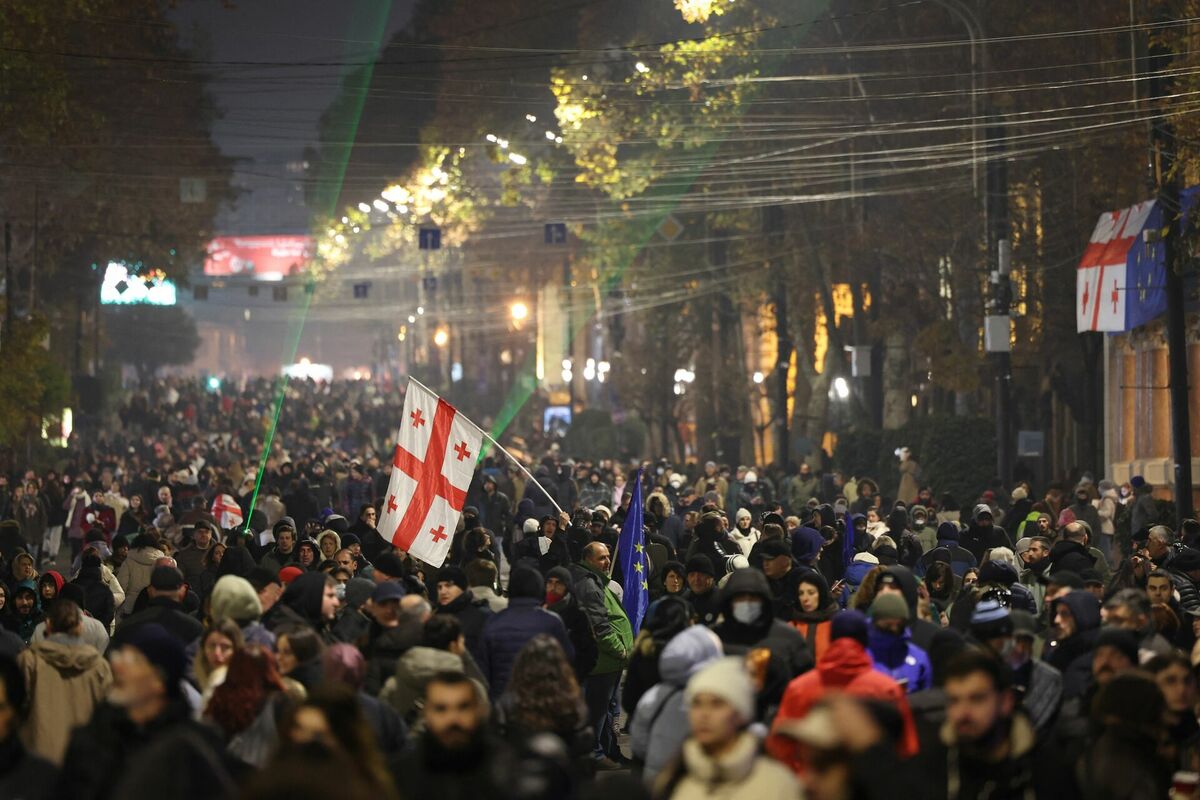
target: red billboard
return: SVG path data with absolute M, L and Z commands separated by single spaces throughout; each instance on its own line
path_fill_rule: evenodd
M 313 237 L 294 235 L 254 235 L 242 236 L 217 237 L 209 243 L 204 266 L 204 274 L 210 276 L 243 276 L 266 280 L 280 280 L 287 276 L 302 273 L 312 258 L 314 249 Z

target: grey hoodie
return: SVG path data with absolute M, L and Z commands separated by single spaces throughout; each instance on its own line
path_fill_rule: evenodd
M 659 662 L 661 682 L 650 688 L 639 700 L 632 720 L 631 741 L 634 756 L 644 763 L 643 779 L 651 786 L 658 774 L 678 755 L 690 729 L 684 702 L 684 689 L 690 677 L 710 662 L 723 656 L 721 640 L 707 626 L 695 625 L 680 632 L 667 643 L 662 652 Z

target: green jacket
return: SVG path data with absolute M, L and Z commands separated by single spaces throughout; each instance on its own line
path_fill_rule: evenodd
M 591 625 L 598 649 L 598 658 L 591 674 L 607 674 L 620 671 L 627 663 L 633 644 L 632 626 L 619 598 L 608 586 L 609 578 L 585 563 L 578 563 L 571 566 L 575 597 Z

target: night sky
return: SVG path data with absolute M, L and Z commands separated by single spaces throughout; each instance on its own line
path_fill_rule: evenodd
M 217 226 L 222 233 L 277 233 L 306 231 L 310 212 L 304 208 L 299 169 L 305 147 L 317 144 L 318 118 L 337 94 L 344 66 L 291 66 L 295 61 L 363 61 L 378 54 L 367 37 L 352 32 L 354 12 L 382 16 L 383 8 L 389 5 L 381 45 L 408 23 L 415 0 L 241 0 L 228 9 L 218 0 L 188 0 L 172 13 L 179 26 L 183 43 L 193 50 L 196 58 L 212 61 L 210 90 L 224 116 L 214 124 L 214 137 L 225 154 L 241 159 L 234 182 L 244 192 L 235 206 L 222 213 Z M 265 61 L 289 66 L 251 66 L 222 64 L 228 62 Z

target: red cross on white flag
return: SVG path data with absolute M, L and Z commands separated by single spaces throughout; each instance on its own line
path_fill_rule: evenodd
M 215 497 L 211 508 L 211 512 L 219 527 L 226 530 L 241 526 L 244 520 L 243 513 L 236 500 L 230 495 L 222 492 Z
M 409 381 L 389 485 L 377 528 L 394 546 L 435 567 L 441 567 L 449 550 L 451 539 L 458 523 L 483 439 L 483 433 L 453 407 L 419 384 Z

